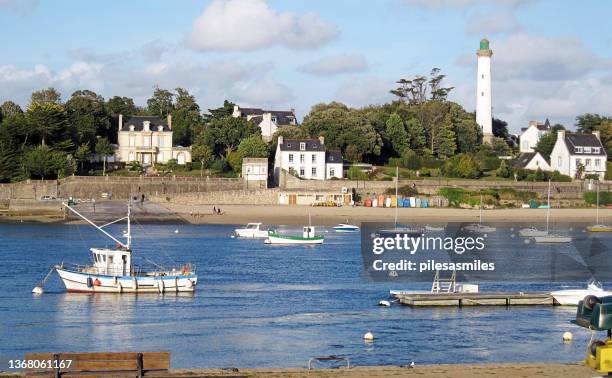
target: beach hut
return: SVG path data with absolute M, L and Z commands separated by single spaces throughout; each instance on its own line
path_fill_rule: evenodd
M 408 208 L 410 207 L 410 198 L 404 198 L 402 202 L 403 202 L 403 207 Z
M 366 198 L 364 202 L 365 207 L 372 207 L 372 199 L 370 198 Z
M 423 199 L 422 202 L 422 206 L 423 208 L 427 208 L 429 207 L 429 203 L 428 199 Z
M 378 208 L 378 201 L 375 197 L 372 201 L 372 207 L 376 208 L 377 206 Z
M 390 208 L 391 206 L 391 197 L 389 196 L 385 198 L 385 207 Z
M 421 205 L 421 200 L 420 198 L 416 198 L 415 203 L 415 207 L 419 207 L 420 209 Z
M 390 197 L 390 207 L 395 207 L 393 208 L 397 207 L 397 197 L 394 195 Z
M 416 198 L 414 197 L 410 197 L 410 207 L 416 207 Z
M 401 208 L 404 207 L 404 202 L 402 197 L 400 196 L 398 196 L 397 201 L 397 207 Z
M 384 207 L 385 203 L 385 196 L 383 195 L 379 195 L 378 198 L 378 207 Z

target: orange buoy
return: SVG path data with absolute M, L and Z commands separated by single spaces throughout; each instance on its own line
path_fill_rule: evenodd
M 93 284 L 95 285 L 93 286 L 101 286 L 101 282 L 100 280 L 96 278 Z

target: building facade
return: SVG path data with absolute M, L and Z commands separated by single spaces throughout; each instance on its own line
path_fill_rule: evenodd
M 170 159 L 175 159 L 178 164 L 183 165 L 191 161 L 191 151 L 190 147 L 173 146 L 172 117 L 169 115 L 166 121 L 154 116 L 132 116 L 124 123 L 123 116 L 119 114 L 118 146 L 115 152 L 116 161 L 128 163 L 136 161 L 141 163 L 144 166 L 152 166 L 158 163 L 166 164 Z
M 543 123 L 535 121 L 530 121 L 528 127 L 521 130 L 521 134 L 519 138 L 519 148 L 521 153 L 529 153 L 533 152 L 539 141 L 542 136 L 547 133 L 550 132 L 551 128 L 550 123 L 548 119 Z
M 241 108 L 237 105 L 234 105 L 232 116 L 236 118 L 242 117 L 258 126 L 261 130 L 262 137 L 264 141 L 269 142 L 278 129 L 284 126 L 297 125 L 297 121 L 294 109 L 286 111 L 265 110 L 258 108 Z
M 267 188 L 268 172 L 268 158 L 244 158 L 242 162 L 242 177 L 246 183 L 247 189 L 258 188 Z
M 526 152 L 520 154 L 518 158 L 514 162 L 512 167 L 516 168 L 531 170 L 536 171 L 539 169 L 543 171 L 553 171 L 550 165 L 546 159 L 538 152 Z
M 599 176 L 602 181 L 604 179 L 607 167 L 607 153 L 601 142 L 599 132 L 593 132 L 592 134 L 572 133 L 561 130 L 557 132 L 557 139 L 550 157 L 551 163 L 551 168 L 560 172 L 573 178 L 582 178 L 586 175 L 594 174 Z M 576 177 L 580 166 L 582 170 L 581 177 Z
M 325 146 L 323 136 L 318 139 L 285 139 L 279 135 L 275 157 L 274 168 L 274 174 L 275 184 L 279 183 L 281 170 L 283 170 L 303 179 L 324 180 L 343 177 L 343 161 L 340 151 L 328 151 Z

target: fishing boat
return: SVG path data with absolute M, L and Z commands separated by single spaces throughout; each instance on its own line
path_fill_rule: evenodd
M 570 236 L 557 233 L 551 233 L 549 230 L 550 210 L 551 210 L 550 200 L 551 186 L 551 180 L 549 180 L 547 200 L 546 227 L 545 234 L 540 236 L 535 236 L 534 239 L 536 243 L 543 244 L 558 244 L 569 243 L 573 240 Z
M 481 194 L 480 198 L 479 213 L 479 222 L 477 223 L 470 224 L 462 228 L 464 229 L 464 230 L 477 233 L 481 233 L 494 232 L 496 231 L 496 228 L 491 226 L 485 225 L 482 224 L 482 216 L 483 202 L 483 198 Z
M 90 248 L 93 264 L 89 265 L 79 265 L 62 263 L 54 267 L 68 292 L 97 293 L 154 293 L 177 292 L 194 292 L 197 284 L 197 277 L 193 264 L 187 264 L 168 269 L 164 269 L 157 265 L 158 270 L 146 270 L 133 264 L 132 260 L 133 256 L 131 228 L 131 204 L 128 203 L 127 216 L 100 226 L 97 225 L 68 204 L 62 203 L 65 207 L 105 235 L 116 243 L 116 248 Z M 126 242 L 120 241 L 104 229 L 105 227 L 123 220 L 127 220 Z M 44 282 L 32 291 L 36 293 L 41 293 Z
M 237 237 L 246 238 L 266 238 L 272 231 L 265 229 L 261 229 L 262 223 L 249 223 L 242 228 L 234 229 L 234 233 Z
M 552 291 L 551 294 L 554 298 L 560 305 L 567 306 L 577 306 L 579 301 L 583 300 L 587 295 L 594 295 L 598 297 L 607 296 L 612 295 L 612 291 L 605 291 L 602 287 L 600 283 L 593 280 L 589 282 L 586 289 L 570 289 L 566 290 Z
M 303 235 L 286 235 L 274 232 L 270 233 L 263 243 L 267 244 L 288 245 L 300 244 L 305 245 L 309 245 L 322 244 L 324 241 L 324 235 L 315 235 L 315 228 L 312 226 L 303 226 Z
M 360 228 L 357 226 L 346 223 L 341 223 L 333 227 L 335 231 L 335 232 L 342 233 L 358 232 Z
M 599 181 L 597 184 L 596 205 L 596 224 L 591 226 L 587 227 L 587 230 L 591 232 L 612 232 L 612 226 L 610 225 L 599 224 Z
M 394 228 L 384 229 L 378 230 L 377 235 L 385 237 L 398 235 L 410 235 L 415 236 L 419 235 L 423 233 L 423 229 L 421 228 L 399 225 L 398 224 L 398 207 L 396 202 L 394 220 Z M 395 189 L 395 198 L 398 198 L 399 169 L 396 166 Z

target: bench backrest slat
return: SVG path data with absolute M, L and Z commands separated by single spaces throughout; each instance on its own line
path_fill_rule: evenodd
M 106 371 L 137 370 L 137 352 L 116 352 L 114 353 L 57 353 L 59 362 L 64 361 L 64 366 L 59 369 L 64 372 L 73 371 Z M 166 370 L 170 368 L 170 352 L 143 352 L 143 370 Z M 39 364 L 25 370 L 31 372 L 37 371 L 42 372 L 53 371 L 55 357 L 56 353 L 29 353 L 25 355 L 25 360 L 38 360 L 46 364 Z M 68 360 L 72 361 L 68 367 Z M 52 361 L 52 365 L 48 364 Z

